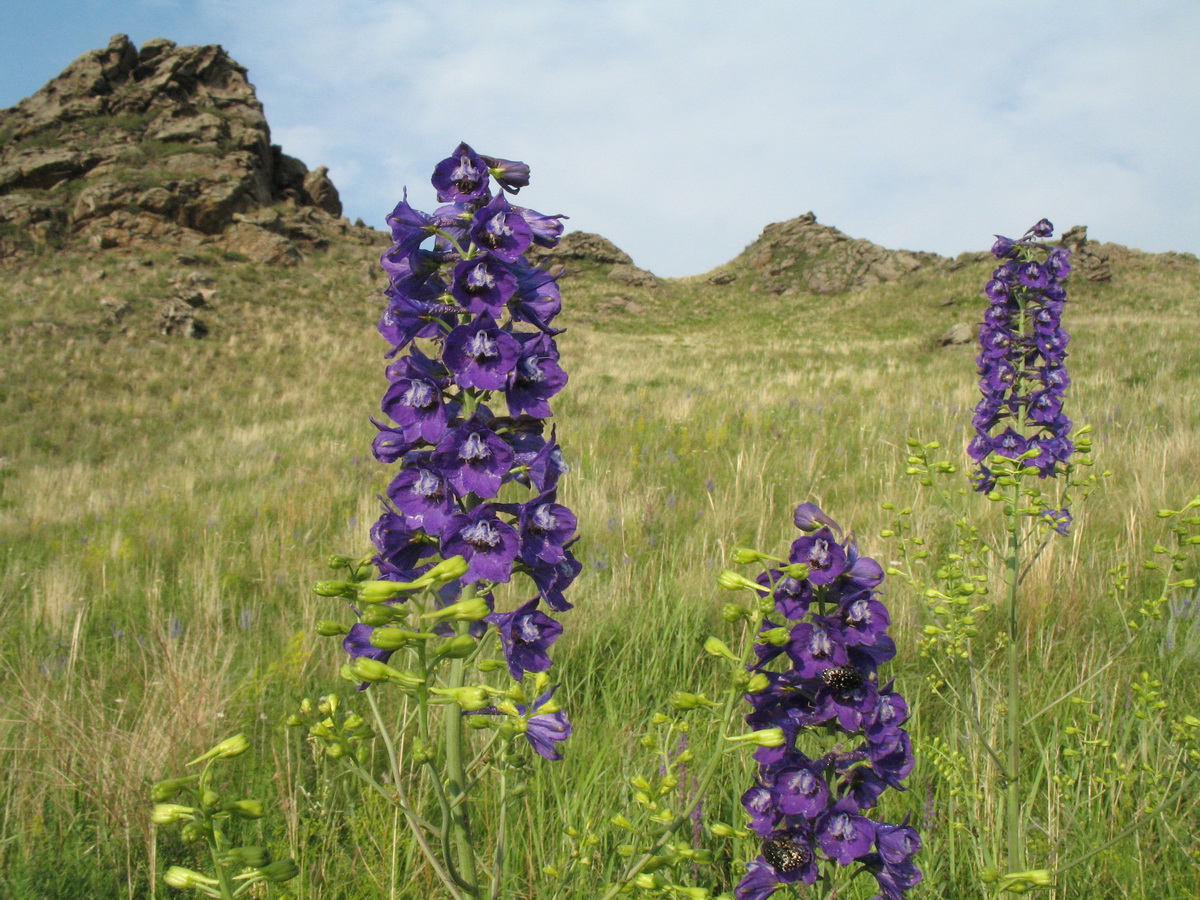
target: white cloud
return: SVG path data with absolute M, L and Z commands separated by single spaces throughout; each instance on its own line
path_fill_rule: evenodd
M 416 206 L 433 204 L 427 178 L 434 163 L 464 138 L 483 152 L 523 159 L 534 168 L 527 203 L 546 212 L 567 212 L 572 227 L 600 232 L 631 252 L 638 263 L 668 276 L 704 271 L 731 258 L 767 224 L 814 210 L 822 221 L 883 244 L 948 253 L 985 247 L 993 230 L 1017 231 L 1046 214 L 1063 226 L 1085 222 L 1094 236 L 1153 249 L 1200 250 L 1200 183 L 1191 157 L 1200 135 L 1200 69 L 1192 52 L 1200 33 L 1200 7 L 1163 3 L 1011 3 L 1001 8 L 880 2 L 856 4 L 771 0 L 747 3 L 620 0 L 537 0 L 484 7 L 466 2 L 210 2 L 204 13 L 230 35 L 223 43 L 250 71 L 279 142 L 311 166 L 328 165 L 350 214 L 380 225 L 406 183 Z

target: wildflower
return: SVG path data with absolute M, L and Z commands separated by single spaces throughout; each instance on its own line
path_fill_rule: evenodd
M 768 569 L 756 582 L 771 591 L 776 611 L 795 623 L 784 629 L 764 617 L 755 644 L 756 659 L 749 667 L 762 682 L 746 698 L 752 708 L 745 720 L 756 732 L 779 731 L 783 740 L 759 747 L 754 756 L 760 767 L 755 784 L 741 797 L 752 829 L 765 839 L 761 854 L 750 863 L 734 894 L 740 900 L 767 900 L 779 887 L 799 881 L 816 882 L 820 865 L 862 865 L 876 877 L 886 897 L 897 898 L 922 877 L 910 860 L 921 844 L 913 828 L 873 820 L 865 815 L 887 788 L 900 789 L 913 764 L 911 744 L 904 727 L 909 707 L 890 681 L 880 688 L 877 669 L 895 654 L 895 645 L 886 632 L 891 617 L 876 590 L 883 581 L 882 566 L 860 553 L 853 536 L 842 537 L 842 529 L 813 503 L 797 508 L 793 521 L 806 535 L 794 541 L 789 559 L 808 567 L 805 577 L 786 576 L 782 570 Z M 817 726 L 856 740 L 815 760 L 801 750 L 804 729 Z

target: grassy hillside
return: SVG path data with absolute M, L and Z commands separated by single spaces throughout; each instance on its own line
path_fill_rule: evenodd
M 245 793 L 278 801 L 284 810 L 260 822 L 265 840 L 302 863 L 299 897 L 387 897 L 392 871 L 413 872 L 412 854 L 385 808 L 317 777 L 325 765 L 280 724 L 303 697 L 339 691 L 340 647 L 312 631 L 336 606 L 310 592 L 331 552 L 363 553 L 389 471 L 370 456 L 386 347 L 373 329 L 381 304 L 371 249 L 336 248 L 290 269 L 269 269 L 219 257 L 54 256 L 0 274 L 0 895 L 18 897 L 151 896 L 166 862 L 186 862 L 190 851 L 148 825 L 148 785 L 228 733 L 245 729 L 257 749 Z M 914 503 L 914 482 L 904 477 L 906 437 L 940 441 L 959 465 L 977 392 L 972 345 L 938 347 L 936 339 L 953 323 L 978 321 L 989 264 L 983 260 L 835 296 L 754 294 L 741 279 L 719 286 L 697 277 L 640 288 L 608 280 L 601 269 L 564 280 L 562 363 L 572 380 L 555 405 L 559 437 L 573 470 L 560 490 L 580 520 L 582 574 L 553 670 L 576 727 L 566 763 L 546 769 L 525 811 L 522 865 L 532 873 L 569 853 L 565 824 L 584 830 L 621 810 L 641 728 L 672 692 L 708 678 L 699 643 L 721 623 L 715 577 L 738 544 L 776 548 L 792 538 L 791 508 L 811 498 L 856 533 L 868 555 L 894 560 L 883 502 Z M 1200 489 L 1200 266 L 1184 258 L 1125 254 L 1110 283 L 1070 285 L 1071 417 L 1096 426 L 1096 469 L 1114 473 L 1079 512 L 1074 532 L 1044 553 L 1030 579 L 1029 696 L 1043 697 L 1064 680 L 1099 673 L 1083 693 L 1101 715 L 1110 768 L 1167 765 L 1124 708 L 1140 669 L 1161 673 L 1171 707 L 1200 713 L 1200 628 L 1186 610 L 1138 646 L 1138 656 L 1103 668 L 1125 637 L 1121 611 L 1108 600 L 1112 567 L 1129 564 L 1134 599 L 1153 590 L 1136 566 L 1163 537 L 1156 508 L 1181 504 Z M 891 668 L 914 707 L 918 766 L 899 805 L 923 820 L 925 897 L 973 897 L 951 778 L 938 747 L 972 753 L 928 685 L 929 663 L 916 655 L 925 604 L 896 578 L 886 583 L 900 653 Z M 1072 873 L 1052 894 L 1173 898 L 1200 894 L 1196 813 L 1190 801 Z M 1062 822 L 1060 807 L 1040 811 L 1039 853 L 1073 855 L 1059 838 L 1070 831 L 1097 847 L 1116 831 L 1106 792 L 1075 822 Z M 160 301 L 195 284 L 217 292 L 196 314 L 210 329 L 202 341 L 157 334 Z M 723 796 L 706 805 L 707 815 L 737 823 L 748 770 L 731 759 Z M 1046 718 L 1051 740 L 1074 721 L 1075 707 Z M 936 542 L 947 533 L 919 499 L 918 517 Z M 1029 749 L 1033 759 L 1060 752 L 1054 743 Z

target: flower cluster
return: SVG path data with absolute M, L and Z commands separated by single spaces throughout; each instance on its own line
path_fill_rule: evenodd
M 1052 477 L 1068 464 L 1074 446 L 1070 438 L 1071 421 L 1062 413 L 1064 395 L 1069 379 L 1064 363 L 1069 336 L 1060 323 L 1066 295 L 1062 282 L 1070 272 L 1069 251 L 1063 248 L 1051 248 L 1040 241 L 1053 235 L 1053 225 L 1043 218 L 1017 241 L 998 236 L 991 253 L 1001 261 L 984 289 L 990 304 L 980 328 L 981 352 L 977 358 L 982 396 L 972 419 L 976 434 L 967 450 L 978 466 L 973 478 L 978 491 L 992 491 L 996 484 L 996 473 L 988 463 L 993 455 L 1036 468 L 1040 477 Z
M 767 741 L 754 754 L 760 766 L 756 782 L 741 798 L 753 828 L 764 840 L 761 856 L 751 862 L 735 893 L 739 900 L 764 900 L 785 884 L 817 881 L 820 861 L 846 866 L 858 862 L 877 879 L 882 897 L 897 898 L 922 879 L 912 860 L 921 844 L 915 828 L 875 821 L 866 815 L 887 787 L 898 788 L 913 768 L 912 746 L 903 726 L 909 713 L 902 695 L 877 680 L 878 667 L 895 656 L 895 644 L 886 632 L 891 618 L 877 591 L 885 575 L 876 560 L 860 555 L 852 535 L 843 540 L 840 527 L 814 504 L 803 504 L 795 511 L 794 522 L 805 535 L 792 543 L 788 566 L 765 571 L 757 580 L 786 624 L 763 620 L 755 645 L 756 656 L 747 699 L 753 708 L 746 722 L 760 733 L 777 729 L 783 740 Z M 819 729 L 838 738 L 821 757 L 811 758 L 799 748 L 797 738 L 804 729 Z
M 562 230 L 561 215 L 546 216 L 508 202 L 530 180 L 526 164 L 479 155 L 464 143 L 437 165 L 431 180 L 442 205 L 431 214 L 412 208 L 405 197 L 387 219 L 394 242 L 380 260 L 389 277 L 388 302 L 378 328 L 392 346 L 382 409 L 393 424 L 378 423 L 372 451 L 380 461 L 400 463 L 372 535 L 381 580 L 410 583 L 430 571 L 437 559 L 463 558 L 467 571 L 439 590 L 439 605 L 447 607 L 470 586 L 470 596 L 487 603 L 486 621 L 497 630 L 510 674 L 516 679 L 551 668 L 548 650 L 562 626 L 539 608 L 541 603 L 558 612 L 572 608 L 563 593 L 582 569 L 570 550 L 577 524 L 571 511 L 555 499 L 559 480 L 566 470 L 550 419 L 550 401 L 566 384 L 551 323 L 562 307 L 555 275 L 529 262 L 525 255 L 532 245 L 555 247 Z M 515 572 L 529 577 L 537 594 L 513 612 L 494 613 L 493 586 L 511 581 Z M 391 651 L 380 647 L 375 625 L 360 621 L 344 639 L 346 652 L 386 663 Z M 558 758 L 551 741 L 563 741 L 571 729 L 562 713 L 554 712 L 554 722 L 540 722 L 530 731 L 533 747 L 545 757 Z M 533 493 L 525 502 L 500 502 L 501 490 L 513 482 Z M 492 195 L 492 178 L 501 190 Z M 530 706 L 543 706 L 546 695 Z

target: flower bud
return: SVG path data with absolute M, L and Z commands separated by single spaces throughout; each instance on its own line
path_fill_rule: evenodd
M 373 627 L 385 626 L 401 616 L 401 612 L 391 607 L 380 604 L 368 604 L 363 607 L 360 618 L 363 623 Z
M 395 599 L 410 586 L 406 583 L 391 581 L 369 581 L 354 585 L 356 599 L 366 603 L 381 603 L 385 601 Z
M 196 890 L 219 885 L 218 881 L 195 871 L 177 866 L 171 866 L 164 875 L 164 880 L 169 886 L 179 889 L 192 889 Z
M 739 547 L 734 549 L 732 555 L 733 561 L 740 565 L 746 565 L 761 561 L 776 560 L 776 558 L 752 549 Z
M 721 616 L 723 620 L 731 624 L 741 620 L 749 615 L 748 611 L 743 607 L 736 603 L 727 603 L 722 608 Z
M 250 799 L 234 801 L 225 804 L 225 810 L 232 813 L 237 818 L 252 820 L 262 818 L 265 814 L 264 806 L 262 801 Z
M 421 619 L 435 621 L 479 621 L 492 613 L 484 599 L 478 597 L 466 600 L 462 600 L 436 611 L 423 615 Z
M 344 635 L 349 632 L 349 627 L 341 623 L 330 620 L 322 620 L 317 623 L 315 630 L 320 636 L 330 637 Z
M 739 658 L 735 656 L 728 646 L 722 641 L 714 636 L 709 636 L 704 643 L 704 649 L 706 653 L 715 657 L 723 657 L 733 662 L 740 662 Z
M 721 837 L 732 837 L 736 832 L 734 828 L 727 824 L 722 822 L 715 822 L 710 824 L 709 829 L 714 836 Z
M 373 682 L 388 682 L 396 685 L 404 689 L 413 689 L 424 683 L 423 679 L 410 672 L 403 672 L 377 660 L 366 657 L 358 657 L 348 666 L 355 680 Z
M 783 627 L 775 627 L 762 632 L 757 636 L 760 640 L 773 646 L 780 647 L 785 646 L 790 642 L 791 638 L 790 630 Z
M 768 589 L 738 573 L 731 570 L 723 570 L 717 578 L 718 585 L 723 589 L 733 591 L 747 589 L 759 592 L 767 592 Z
M 408 645 L 418 633 L 404 629 L 392 627 L 378 627 L 369 636 L 369 643 L 376 648 L 389 651 L 394 651 Z
M 785 575 L 798 581 L 802 581 L 808 578 L 810 572 L 809 565 L 802 563 L 794 563 L 783 567 L 780 571 Z
M 354 558 L 342 555 L 334 554 L 329 557 L 327 561 L 327 565 L 331 570 L 348 569 L 358 561 Z
M 477 645 L 475 639 L 469 635 L 465 634 L 454 637 L 447 641 L 438 651 L 438 657 L 448 659 L 461 659 L 470 655 L 475 649 Z
M 716 703 L 708 699 L 701 694 L 696 694 L 679 691 L 676 691 L 671 697 L 669 702 L 674 709 L 681 711 L 693 710 L 699 708 L 712 708 L 716 706 Z
M 196 780 L 200 776 L 194 775 L 181 778 L 169 779 L 159 782 L 151 789 L 151 799 L 158 803 L 167 802 L 188 784 Z
M 320 596 L 331 597 L 353 597 L 355 585 L 351 582 L 332 580 L 316 582 L 313 587 L 314 592 Z
M 191 819 L 195 814 L 196 810 L 192 807 L 169 803 L 156 803 L 153 809 L 151 819 L 155 824 L 171 824 L 182 819 Z
M 319 698 L 317 710 L 319 714 L 326 716 L 331 716 L 337 713 L 340 701 L 336 694 L 329 694 Z M 330 726 L 332 726 L 332 722 L 329 722 Z
M 746 692 L 752 694 L 761 692 L 770 686 L 770 681 L 767 675 L 762 672 L 757 672 L 750 677 L 745 687 Z
M 502 670 L 507 668 L 507 664 L 504 660 L 492 659 L 479 660 L 478 667 L 481 673 L 488 673 Z
M 251 847 L 234 847 L 220 855 L 221 862 L 226 865 L 235 865 L 252 868 L 259 868 L 268 864 L 270 860 L 270 854 L 263 848 L 255 846 Z
M 180 835 L 182 842 L 186 845 L 194 844 L 207 839 L 212 836 L 211 828 L 205 823 L 190 821 L 184 824 L 180 831 Z
M 781 728 L 774 728 L 764 729 L 736 736 L 726 736 L 725 739 L 732 742 L 752 743 L 759 747 L 776 748 L 784 745 L 786 738 Z
M 492 705 L 490 697 L 486 689 L 478 686 L 465 686 L 456 688 L 430 688 L 431 692 L 443 696 L 448 696 L 464 710 L 470 712 L 479 711 Z
M 468 571 L 469 565 L 463 556 L 459 555 L 442 561 L 434 566 L 413 583 L 427 585 L 437 583 L 444 584 L 459 579 Z
M 296 877 L 299 873 L 299 868 L 292 858 L 286 858 L 272 863 L 259 869 L 260 874 L 270 883 L 283 883 Z
M 634 826 L 632 822 L 623 815 L 619 814 L 609 820 L 613 826 L 627 830 L 633 830 Z
M 203 755 L 187 763 L 189 766 L 212 759 L 228 759 L 243 754 L 249 747 L 249 742 L 244 734 L 239 733 L 223 740 Z

